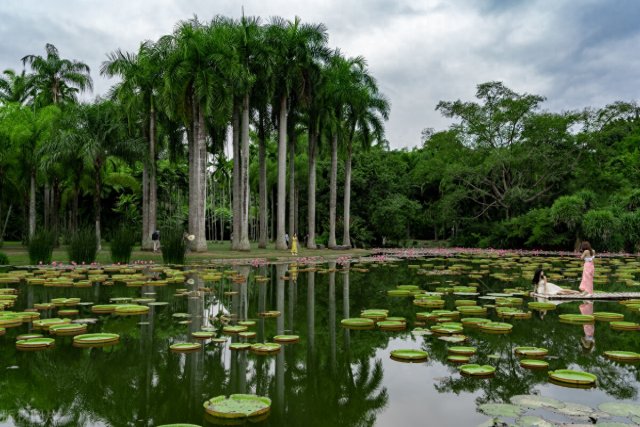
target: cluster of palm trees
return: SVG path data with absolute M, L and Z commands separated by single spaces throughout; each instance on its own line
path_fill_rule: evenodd
M 108 176 L 134 189 L 136 182 L 128 182 L 109 162 L 142 161 L 143 168 L 141 188 L 143 248 L 151 248 L 150 234 L 158 227 L 158 156 L 162 149 L 170 151 L 186 147 L 188 154 L 188 231 L 195 236 L 192 250 L 206 251 L 206 213 L 207 181 L 212 179 L 213 157 L 223 156 L 227 132 L 231 137 L 233 150 L 232 187 L 232 249 L 249 250 L 250 183 L 249 176 L 250 139 L 258 146 L 259 166 L 259 247 L 267 246 L 267 145 L 277 136 L 277 156 L 276 249 L 286 249 L 285 234 L 297 234 L 294 216 L 296 201 L 294 191 L 296 141 L 306 139 L 308 154 L 307 247 L 316 248 L 316 162 L 319 145 L 326 144 L 331 151 L 329 247 L 336 247 L 337 169 L 339 149 L 344 153 L 345 171 L 343 245 L 350 246 L 349 222 L 351 158 L 354 144 L 384 140 L 383 122 L 388 117 L 389 103 L 380 92 L 362 57 L 349 58 L 329 48 L 326 26 L 275 18 L 263 24 L 259 18 L 243 17 L 238 20 L 218 16 L 206 23 L 195 18 L 178 23 L 173 33 L 141 44 L 137 52 L 115 51 L 109 54 L 99 73 L 119 80 L 111 89 L 107 99 L 99 99 L 88 105 L 77 105 L 77 95 L 93 85 L 85 63 L 61 59 L 55 47 L 47 44 L 47 57 L 28 55 L 22 60 L 32 73 L 6 71 L 0 82 L 0 134 L 23 147 L 31 178 L 29 234 L 35 230 L 36 172 L 44 173 L 45 223 L 55 228 L 61 181 L 69 182 L 76 201 L 85 167 L 93 171 L 95 227 L 100 239 L 101 182 Z M 33 115 L 29 138 L 14 129 L 3 131 L 2 122 L 14 123 L 16 113 Z M 286 230 L 287 156 L 289 153 L 289 218 Z M 72 167 L 56 170 L 65 158 Z M 77 204 L 70 214 L 77 226 Z M 20 137 L 30 140 L 28 149 Z M 40 115 L 52 116 L 46 121 Z

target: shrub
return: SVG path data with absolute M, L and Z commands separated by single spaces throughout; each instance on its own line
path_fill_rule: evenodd
M 127 264 L 130 262 L 132 250 L 135 242 L 135 235 L 133 231 L 125 227 L 121 227 L 115 231 L 112 237 L 110 251 L 111 249 L 111 259 L 113 263 L 123 263 Z
M 163 228 L 160 233 L 161 239 L 161 251 L 164 264 L 184 264 L 186 255 L 187 245 L 183 236 L 184 233 L 182 227 L 173 226 L 171 227 Z
M 47 264 L 51 263 L 52 259 L 52 254 L 56 241 L 56 237 L 54 232 L 49 230 L 41 229 L 36 231 L 29 241 L 28 246 L 29 259 L 31 264 L 35 265 L 40 263 Z
M 94 229 L 86 227 L 88 228 L 81 228 L 72 235 L 70 239 L 67 251 L 68 251 L 69 261 L 74 261 L 78 263 L 91 263 L 96 260 L 97 250 L 97 241 Z
M 615 252 L 621 250 L 624 245 L 624 240 L 623 236 L 622 223 L 619 217 L 610 210 L 606 209 L 601 209 L 597 210 L 590 210 L 585 214 L 583 222 L 583 231 L 585 236 L 596 250 Z
M 10 263 L 9 260 L 8 256 L 5 253 L 1 252 L 0 253 L 0 265 L 7 265 Z

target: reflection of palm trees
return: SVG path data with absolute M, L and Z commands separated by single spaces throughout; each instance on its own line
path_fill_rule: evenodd
M 383 372 L 381 360 L 376 360 L 373 369 L 371 369 L 371 359 L 358 360 L 356 369 L 348 365 L 347 372 L 347 376 L 348 380 L 342 385 L 339 408 L 340 414 L 341 424 L 352 426 L 369 426 L 375 424 L 376 416 L 386 405 L 388 401 L 388 394 L 386 388 L 381 386 L 383 378 Z

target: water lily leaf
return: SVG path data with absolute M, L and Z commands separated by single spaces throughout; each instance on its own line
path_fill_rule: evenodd
M 572 370 L 562 369 L 561 370 L 551 371 L 549 373 L 550 378 L 556 381 L 564 383 L 581 385 L 585 385 L 594 384 L 598 378 L 594 375 L 586 372 Z
M 516 420 L 516 425 L 520 427 L 552 427 L 557 424 L 551 423 L 540 417 L 536 416 L 522 416 Z
M 633 352 L 627 351 L 605 351 L 604 354 L 607 357 L 613 360 L 633 362 L 636 361 L 640 361 L 640 353 Z
M 640 404 L 629 403 L 621 402 L 607 402 L 609 403 L 604 403 L 598 406 L 598 409 L 609 414 L 616 416 L 620 416 L 624 417 L 631 416 L 636 416 L 640 417 Z
M 217 396 L 205 402 L 203 406 L 208 414 L 222 418 L 246 418 L 259 416 L 269 411 L 271 406 L 271 400 L 266 397 L 244 394 L 235 394 L 228 397 L 224 396 Z
M 557 409 L 565 407 L 565 403 L 553 398 L 543 396 L 535 395 L 516 395 L 512 396 L 510 400 L 512 404 L 515 404 L 525 408 L 535 409 L 540 408 L 555 408 Z
M 488 365 L 468 364 L 460 366 L 460 371 L 464 374 L 474 376 L 486 376 L 491 375 L 495 372 L 495 368 Z
M 403 361 L 412 361 L 414 362 L 419 361 L 423 361 L 428 359 L 428 354 L 426 351 L 413 349 L 401 349 L 397 350 L 393 350 L 390 354 L 392 359 L 397 359 Z
M 588 406 L 576 403 L 569 402 L 565 402 L 565 406 L 561 408 L 556 409 L 555 412 L 572 417 L 587 417 L 594 413 L 594 409 Z
M 512 404 L 500 403 L 490 403 L 488 404 L 484 404 L 479 406 L 479 410 L 486 415 L 493 416 L 515 418 L 519 416 L 523 413 L 523 409 L 520 407 Z

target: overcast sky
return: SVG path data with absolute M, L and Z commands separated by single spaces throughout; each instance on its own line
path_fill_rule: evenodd
M 387 126 L 387 136 L 393 148 L 418 146 L 422 128 L 445 129 L 450 122 L 433 109 L 439 100 L 473 99 L 476 84 L 493 80 L 502 81 L 513 90 L 543 95 L 548 99 L 543 108 L 553 111 L 602 106 L 617 100 L 637 100 L 640 86 L 640 1 L 630 0 L 410 0 L 247 0 L 243 2 L 231 0 L 0 0 L 0 69 L 22 69 L 21 58 L 27 54 L 44 55 L 45 43 L 54 43 L 63 58 L 82 60 L 91 66 L 95 94 L 104 94 L 112 82 L 99 76 L 98 70 L 107 53 L 119 48 L 136 52 L 140 42 L 170 33 L 178 21 L 196 16 L 205 21 L 218 14 L 239 18 L 242 4 L 246 14 L 267 18 L 277 15 L 290 19 L 297 15 L 305 21 L 325 23 L 329 30 L 331 47 L 339 47 L 348 56 L 362 55 L 367 58 L 371 72 L 378 80 L 381 89 L 391 101 L 391 116 Z

